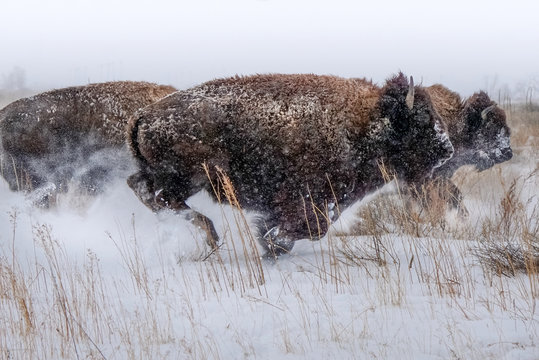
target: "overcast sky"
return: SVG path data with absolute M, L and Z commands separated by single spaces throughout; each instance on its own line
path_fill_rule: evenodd
M 171 84 L 179 88 L 185 88 L 210 79 L 237 74 L 270 73 L 306 73 L 331 74 L 348 77 L 366 77 L 380 83 L 391 74 L 401 70 L 428 85 L 439 81 L 467 96 L 477 90 L 507 84 L 511 89 L 531 85 L 539 86 L 539 1 L 529 0 L 493 1 L 454 0 L 442 2 L 437 1 L 241 0 L 144 1 L 86 0 L 0 0 L 0 76 L 8 75 L 16 66 L 25 70 L 27 87 L 42 89 L 114 80 L 142 80 Z

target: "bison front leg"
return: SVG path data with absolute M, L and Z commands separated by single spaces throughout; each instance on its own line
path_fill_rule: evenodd
M 258 239 L 260 244 L 265 252 L 262 258 L 269 259 L 275 259 L 281 255 L 289 253 L 292 249 L 294 245 L 294 240 L 282 233 L 279 226 L 274 226 L 268 229 L 269 228 L 265 226 L 263 226 L 258 229 Z
M 448 205 L 452 211 L 456 209 L 459 216 L 463 218 L 467 218 L 469 216 L 469 212 L 463 203 L 463 197 L 462 193 L 455 183 L 451 179 L 447 179 L 443 182 L 442 189 L 444 192 L 443 197 L 445 198 Z
M 412 197 L 416 199 L 423 208 L 427 210 L 432 214 L 443 217 L 446 213 L 447 210 L 456 210 L 460 218 L 466 218 L 468 215 L 468 211 L 463 203 L 463 196 L 459 188 L 450 179 L 439 177 L 426 182 L 419 187 L 412 186 L 405 190 L 411 193 Z
M 127 182 L 128 186 L 130 187 L 141 202 L 153 211 L 157 211 L 164 206 L 159 206 L 156 200 L 156 192 L 153 179 L 150 175 L 142 171 L 140 171 L 128 177 Z
M 213 222 L 209 218 L 202 214 L 196 211 L 192 210 L 186 215 L 186 219 L 190 221 L 202 231 L 205 237 L 205 241 L 212 251 L 212 252 L 218 249 L 220 245 L 219 237 L 215 229 Z
M 262 221 L 258 225 L 258 238 L 262 247 L 266 252 L 264 258 L 274 259 L 281 255 L 289 253 L 292 249 L 296 241 L 302 239 L 308 239 L 315 242 L 325 236 L 332 221 L 338 217 L 335 205 L 331 203 L 326 206 L 317 206 L 312 202 L 308 202 L 309 197 L 305 197 L 301 204 L 288 202 L 274 210 L 271 215 L 266 218 L 271 220 Z

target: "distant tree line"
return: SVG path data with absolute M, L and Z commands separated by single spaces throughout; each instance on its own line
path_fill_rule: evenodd
M 6 74 L 2 74 L 0 78 L 0 108 L 19 98 L 27 96 L 31 93 L 31 90 L 27 88 L 26 83 L 26 73 L 24 69 L 16 65 L 10 72 Z
M 24 69 L 16 65 L 7 75 L 3 74 L 2 77 L 2 90 L 22 90 L 26 89 L 26 73 Z

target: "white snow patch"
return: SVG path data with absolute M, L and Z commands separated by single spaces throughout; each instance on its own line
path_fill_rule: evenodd
M 538 359 L 539 319 L 537 315 L 537 296 L 531 297 L 532 285 L 526 275 L 511 278 L 486 275 L 468 250 L 469 241 L 389 235 L 380 239 L 388 253 L 386 266 L 365 261 L 363 266 L 348 265 L 341 251 L 346 247 L 366 252 L 372 251 L 372 237 L 336 237 L 331 233 L 318 242 L 299 241 L 290 255 L 283 256 L 274 264 L 262 262 L 265 283 L 248 285 L 249 273 L 255 271 L 237 241 L 235 256 L 229 243 L 220 261 L 213 257 L 205 261 L 199 256 L 207 250 L 196 228 L 180 214 L 169 212 L 153 213 L 141 204 L 123 180 L 119 179 L 107 192 L 77 208 L 63 198 L 56 209 L 42 211 L 30 205 L 22 194 L 10 192 L 5 182 L 0 180 L 0 257 L 3 277 L 13 269 L 27 279 L 28 297 L 34 329 L 26 333 L 20 302 L 10 297 L 12 286 L 5 287 L 0 294 L 0 318 L 5 327 L 0 334 L 0 358 L 29 358 L 38 353 L 53 358 L 101 358 L 100 353 L 107 359 L 143 358 L 300 359 L 351 358 L 420 359 Z M 216 222 L 216 230 L 229 238 L 239 235 L 229 225 L 234 220 L 234 208 L 216 206 L 207 194 L 199 193 L 188 200 L 190 205 Z M 345 211 L 332 229 L 346 230 L 358 208 L 379 195 L 395 192 L 396 184 L 390 183 Z M 60 272 L 55 274 L 36 230 L 46 225 L 54 241 Z M 72 318 L 62 318 L 61 301 L 69 304 Z M 65 285 L 65 297 L 59 297 L 52 278 Z M 72 339 L 68 331 L 80 334 Z M 66 322 L 74 326 L 66 331 Z M 257 215 L 248 214 L 249 222 Z

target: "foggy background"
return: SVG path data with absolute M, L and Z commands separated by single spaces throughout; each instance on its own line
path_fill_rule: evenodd
M 1 0 L 0 5 L 0 88 L 40 90 L 114 80 L 142 80 L 174 85 L 180 90 L 214 78 L 237 74 L 270 73 L 310 73 L 369 78 L 378 83 L 400 70 L 426 85 L 440 82 L 467 97 L 479 89 L 487 90 L 497 101 L 501 93 L 522 99 L 532 91 L 536 99 L 539 86 L 539 6 L 537 1 L 527 0 L 497 1 L 410 1 L 228 0 L 166 1 L 62 0 L 40 1 L 18 0 Z

